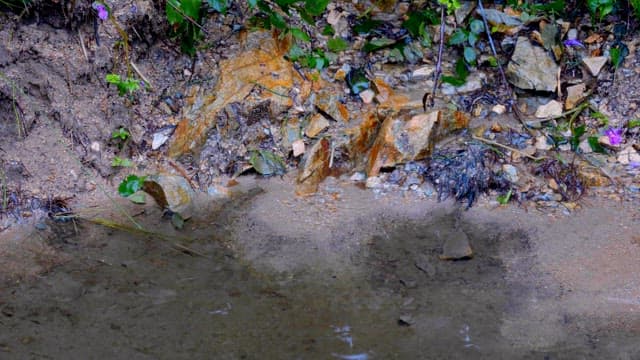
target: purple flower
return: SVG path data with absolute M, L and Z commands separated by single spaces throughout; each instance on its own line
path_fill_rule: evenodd
M 584 46 L 579 40 L 575 39 L 568 39 L 563 42 L 566 47 L 583 47 L 584 49 Z
M 105 20 L 108 18 L 109 14 L 107 9 L 105 5 L 101 3 L 97 2 L 94 2 L 92 5 L 93 9 L 94 9 L 98 12 L 98 16 L 101 20 Z
M 605 131 L 605 134 L 608 138 L 611 145 L 615 146 L 619 145 L 622 141 L 622 135 L 624 130 L 621 128 L 616 128 L 610 127 L 609 129 Z

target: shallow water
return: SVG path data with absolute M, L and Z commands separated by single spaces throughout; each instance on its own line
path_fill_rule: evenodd
M 576 289 L 569 289 L 540 269 L 535 234 L 516 226 L 507 227 L 495 222 L 478 222 L 474 216 L 463 214 L 458 221 L 451 209 L 438 210 L 423 217 L 404 217 L 382 213 L 376 219 L 356 219 L 359 227 L 345 228 L 339 241 L 351 243 L 351 251 L 336 250 L 343 255 L 336 266 L 321 266 L 318 259 L 308 259 L 308 265 L 274 270 L 245 254 L 251 252 L 233 245 L 241 241 L 276 247 L 263 253 L 292 256 L 281 243 L 290 241 L 257 225 L 252 239 L 238 240 L 231 224 L 255 220 L 247 209 L 241 209 L 209 227 L 200 228 L 196 241 L 189 245 L 208 255 L 203 258 L 176 251 L 157 239 L 108 230 L 85 222 L 72 232 L 56 231 L 54 240 L 73 259 L 38 279 L 3 289 L 0 298 L 0 358 L 102 359 L 107 358 L 148 359 L 457 359 L 524 359 L 639 358 L 638 313 L 625 313 L 625 326 L 612 326 L 618 317 L 604 314 L 606 319 L 574 310 L 569 300 Z M 467 233 L 476 255 L 468 261 L 439 261 L 443 242 L 456 228 Z M 375 221 L 375 231 L 358 231 L 369 226 L 368 221 Z M 305 259 L 291 259 L 291 263 L 305 263 Z

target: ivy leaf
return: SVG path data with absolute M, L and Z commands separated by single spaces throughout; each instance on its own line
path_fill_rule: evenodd
M 458 45 L 462 44 L 468 39 L 468 35 L 467 34 L 464 30 L 460 29 L 459 29 L 450 37 L 449 41 L 449 45 Z
M 199 0 L 181 0 L 181 8 L 185 15 L 189 17 L 193 20 L 197 22 L 201 21 L 200 20 L 200 11 L 201 1 Z
M 478 19 L 474 19 L 470 24 L 470 29 L 473 34 L 479 34 L 483 32 L 484 30 L 484 25 L 482 21 Z
M 310 15 L 317 16 L 322 15 L 330 1 L 331 0 L 306 0 L 305 3 L 305 9 Z
M 474 48 L 470 47 L 464 47 L 464 57 L 466 62 L 470 64 L 474 64 L 476 61 L 476 56 L 477 56 Z
M 592 151 L 599 153 L 604 153 L 606 152 L 603 146 L 599 143 L 598 138 L 597 136 L 592 136 L 587 138 L 588 142 L 588 143 Z
M 328 39 L 327 46 L 330 51 L 336 52 L 339 52 L 347 49 L 348 48 L 348 44 L 344 39 L 340 38 L 333 38 L 329 40 Z
M 142 189 L 145 179 L 146 181 L 146 176 L 141 176 L 141 177 L 134 175 L 130 175 L 123 180 L 120 184 L 118 188 L 118 193 L 124 197 L 128 197 L 133 194 Z
M 305 42 L 309 42 L 310 40 L 310 36 L 305 32 L 299 28 L 295 27 L 294 27 L 290 29 L 292 36 L 297 39 Z
M 180 2 L 177 0 L 167 0 L 165 10 L 168 22 L 172 25 L 180 24 L 184 21 L 184 17 L 176 10 L 181 8 Z

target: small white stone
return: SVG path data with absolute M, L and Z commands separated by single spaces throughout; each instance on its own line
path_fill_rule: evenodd
M 93 152 L 99 153 L 101 150 L 101 144 L 99 142 L 95 141 L 93 141 L 90 145 L 90 150 Z
M 413 78 L 418 79 L 426 78 L 432 75 L 435 70 L 435 66 L 429 65 L 425 65 L 413 71 L 412 76 Z
M 350 178 L 351 181 L 358 182 L 364 181 L 366 179 L 366 175 L 362 172 L 355 172 Z
M 506 106 L 502 105 L 503 104 L 500 104 L 493 106 L 491 110 L 494 113 L 500 115 L 505 113 L 506 111 Z
M 536 137 L 535 147 L 539 150 L 550 150 L 552 147 L 552 145 L 547 143 L 547 138 L 545 135 L 541 135 L 541 136 Z
M 366 180 L 366 188 L 373 188 L 373 189 L 382 187 L 382 181 L 379 177 L 375 176 L 371 177 L 368 177 Z
M 305 151 L 305 144 L 303 140 L 302 139 L 298 139 L 294 141 L 293 142 L 292 144 L 293 156 L 296 157 L 303 154 Z
M 375 96 L 375 92 L 373 90 L 369 89 L 362 91 L 359 95 L 362 100 L 365 104 L 370 104 L 373 100 Z

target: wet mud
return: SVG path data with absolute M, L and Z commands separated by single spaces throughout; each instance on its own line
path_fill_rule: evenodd
M 449 203 L 417 202 L 390 195 L 376 198 L 373 193 L 333 182 L 326 185 L 318 196 L 306 198 L 295 197 L 287 180 L 273 180 L 247 183 L 250 194 L 217 207 L 216 212 L 195 217 L 181 235 L 190 237 L 189 247 L 206 256 L 188 255 L 155 236 L 136 236 L 85 222 L 48 224 L 48 230 L 33 230 L 33 236 L 44 236 L 63 259 L 47 273 L 4 286 L 0 292 L 0 358 L 261 359 L 389 359 L 506 358 L 519 359 L 634 358 L 640 355 L 640 305 L 637 301 L 637 280 L 632 276 L 640 246 L 632 241 L 638 229 L 637 220 L 617 206 L 592 206 L 569 216 L 526 212 L 522 209 L 477 207 L 465 212 Z M 463 231 L 473 250 L 472 258 L 455 261 L 440 260 L 444 242 Z M 152 208 L 141 221 L 145 227 L 169 234 L 170 225 Z

